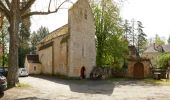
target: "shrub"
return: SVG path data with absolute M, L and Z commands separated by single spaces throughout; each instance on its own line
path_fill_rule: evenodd
M 170 53 L 168 53 L 160 55 L 158 60 L 159 66 L 159 67 L 164 68 L 166 68 L 168 65 L 168 61 L 170 61 Z

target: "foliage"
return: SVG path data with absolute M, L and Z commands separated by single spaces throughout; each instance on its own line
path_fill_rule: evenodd
M 159 67 L 164 68 L 166 68 L 168 65 L 168 61 L 170 61 L 170 53 L 166 53 L 161 55 L 160 55 L 158 60 L 159 66 Z
M 49 31 L 47 27 L 45 27 L 41 26 L 36 32 L 34 31 L 31 36 L 31 44 L 32 48 L 31 46 L 32 50 L 30 50 L 34 53 L 35 53 L 36 47 L 36 46 L 45 36 L 49 34 Z
M 30 88 L 32 86 L 30 84 L 24 83 L 20 83 L 16 84 L 16 87 L 19 88 Z
M 3 19 L 3 23 L 2 30 L 0 32 L 0 43 L 2 51 L 1 54 L 2 52 L 2 56 L 0 58 L 0 64 L 3 66 L 7 66 L 8 62 L 8 47 L 9 41 L 8 28 L 9 24 L 6 18 Z
M 96 43 L 97 53 L 96 62 L 98 66 L 115 64 L 113 65 L 119 66 L 119 63 L 123 61 L 120 60 L 124 59 L 127 49 L 127 44 L 123 37 L 124 30 L 123 29 L 121 23 L 121 19 L 119 14 L 119 10 L 117 6 L 115 6 L 117 5 L 112 3 L 112 0 L 101 0 L 100 3 L 101 5 L 94 4 L 93 7 L 93 11 L 95 19 L 96 31 L 96 36 L 97 38 Z
M 160 35 L 156 34 L 155 39 L 155 44 L 160 45 L 164 45 L 166 43 L 158 36 Z
M 144 28 L 141 21 L 137 21 L 138 24 L 137 31 L 138 32 L 137 39 L 138 42 L 137 43 L 138 53 L 141 54 L 144 50 L 146 47 L 147 41 L 146 36 L 148 36 L 144 33 L 143 28 Z
M 170 44 L 170 35 L 168 39 L 168 44 Z
M 26 54 L 28 54 L 30 51 L 29 44 L 29 40 L 30 34 L 29 27 L 25 27 L 27 26 L 23 23 L 25 22 L 22 22 L 20 27 L 19 38 L 19 46 L 18 50 L 19 62 L 19 67 L 24 67 L 25 60 Z

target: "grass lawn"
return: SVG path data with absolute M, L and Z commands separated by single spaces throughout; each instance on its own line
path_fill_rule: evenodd
M 15 87 L 20 88 L 28 88 L 32 86 L 26 83 L 19 83 L 15 85 L 17 86 Z
M 144 82 L 150 84 L 158 85 L 165 86 L 170 86 L 170 80 L 163 79 L 159 80 L 151 79 L 144 79 Z

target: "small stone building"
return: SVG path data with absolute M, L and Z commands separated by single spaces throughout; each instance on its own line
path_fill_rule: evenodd
M 151 76 L 151 67 L 152 67 L 149 59 L 147 58 L 142 57 L 138 57 L 137 54 L 135 46 L 129 46 L 129 50 L 128 65 L 128 69 L 127 76 L 131 78 L 139 79 L 149 77 Z
M 52 32 L 48 35 L 38 44 L 37 49 L 38 55 L 41 65 L 41 72 L 39 73 L 54 75 L 63 75 L 69 77 L 80 77 L 80 74 L 81 68 L 85 67 L 85 71 L 86 77 L 89 77 L 89 75 L 91 71 L 96 64 L 96 59 L 95 30 L 95 26 L 94 17 L 90 6 L 88 0 L 79 0 L 69 9 L 68 14 L 68 24 L 65 25 L 59 28 Z
M 25 64 L 25 66 L 29 74 L 40 74 L 41 72 L 41 63 L 40 63 L 38 55 L 30 54 L 31 55 L 26 55 Z

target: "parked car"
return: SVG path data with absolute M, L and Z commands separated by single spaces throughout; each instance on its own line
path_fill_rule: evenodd
M 7 77 L 8 71 L 8 69 L 6 68 L 0 68 L 0 74 L 1 74 L 6 77 Z
M 7 82 L 6 77 L 1 74 L 0 75 L 0 92 L 1 94 L 5 92 L 4 91 L 7 87 Z
M 28 72 L 27 72 L 26 68 L 19 68 L 19 76 L 28 76 Z

